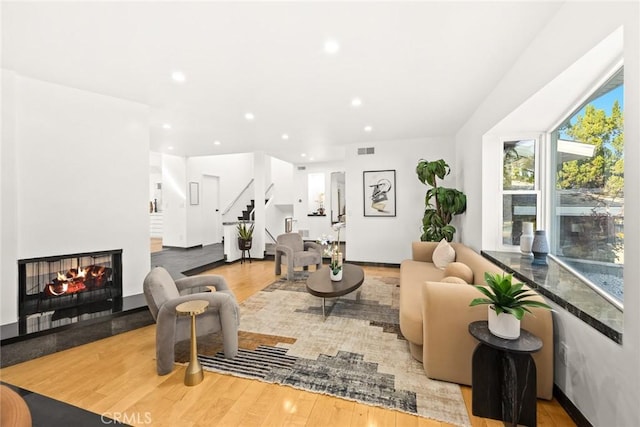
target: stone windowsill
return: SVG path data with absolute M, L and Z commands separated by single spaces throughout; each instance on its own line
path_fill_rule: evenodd
M 566 269 L 552 259 L 548 258 L 548 265 L 532 265 L 532 257 L 527 257 L 515 252 L 481 251 L 483 256 L 524 282 L 541 294 L 617 343 L 622 344 L 623 328 L 623 313 Z

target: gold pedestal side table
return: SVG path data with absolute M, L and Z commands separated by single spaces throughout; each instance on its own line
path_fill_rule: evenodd
M 190 361 L 185 373 L 184 383 L 188 386 L 193 386 L 202 382 L 204 376 L 202 367 L 197 357 L 196 324 L 196 316 L 200 314 L 204 313 L 209 304 L 208 301 L 202 300 L 192 300 L 180 304 L 176 306 L 176 310 L 179 315 L 190 316 L 191 320 Z

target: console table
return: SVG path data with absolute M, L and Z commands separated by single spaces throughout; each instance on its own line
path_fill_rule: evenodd
M 472 415 L 501 420 L 514 427 L 519 424 L 533 427 L 536 426 L 536 396 L 537 392 L 536 373 L 536 366 L 531 354 L 542 348 L 542 342 L 540 338 L 523 329 L 518 340 L 509 340 L 500 338 L 492 334 L 488 329 L 488 321 L 477 321 L 469 324 L 469 331 L 479 342 L 474 352 L 472 360 Z

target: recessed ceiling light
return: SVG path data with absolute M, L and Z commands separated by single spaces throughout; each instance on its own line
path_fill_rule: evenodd
M 301 153 L 301 157 L 306 157 L 306 153 Z
M 164 123 L 162 127 L 165 129 L 171 129 L 171 125 L 168 123 Z
M 358 107 L 362 105 L 362 100 L 359 98 L 353 98 L 351 102 L 351 105 L 354 107 Z
M 170 150 L 173 150 L 175 148 L 172 146 L 168 146 L 169 151 Z
M 372 126 L 365 126 L 364 129 L 365 132 L 371 132 L 373 130 Z
M 184 73 L 180 71 L 174 71 L 172 74 L 172 79 L 177 82 L 181 83 L 185 81 L 186 79 L 186 77 Z
M 212 143 L 215 145 L 220 145 L 221 143 L 220 141 L 216 140 Z
M 289 138 L 288 134 L 282 134 L 282 139 L 284 140 L 288 140 Z
M 330 54 L 334 54 L 338 52 L 340 48 L 340 47 L 339 43 L 335 40 L 331 39 L 325 41 L 324 45 L 324 49 L 326 53 Z
M 310 157 L 309 159 L 310 161 L 314 161 L 314 157 Z
M 250 121 L 255 119 L 255 115 L 249 112 L 245 114 L 245 119 Z

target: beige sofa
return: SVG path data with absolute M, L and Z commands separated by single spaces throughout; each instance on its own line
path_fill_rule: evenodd
M 487 320 L 487 305 L 469 307 L 470 300 L 482 296 L 478 290 L 466 284 L 441 282 L 445 276 L 445 270 L 438 269 L 432 262 L 432 256 L 438 242 L 412 242 L 412 259 L 402 261 L 400 273 L 400 326 L 402 334 L 408 340 L 412 356 L 423 363 L 426 374 L 430 378 L 462 384 L 471 385 L 471 362 L 473 352 L 478 343 L 468 332 L 469 323 L 479 320 Z M 537 394 L 539 398 L 551 399 L 553 386 L 553 323 L 550 311 L 542 309 L 532 309 L 533 314 L 526 314 L 522 321 L 522 327 L 541 338 L 544 343 L 542 349 L 533 355 L 537 369 Z M 470 248 L 458 243 L 451 243 L 456 253 L 455 261 L 466 264 L 473 273 L 473 284 L 485 284 L 484 273 L 488 271 L 500 273 L 501 269 Z M 536 295 L 543 301 L 542 296 Z

